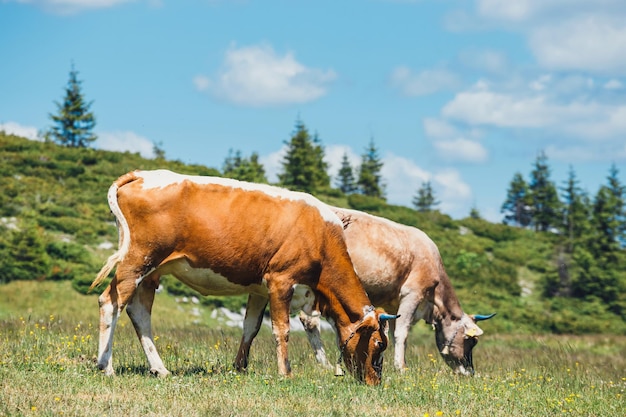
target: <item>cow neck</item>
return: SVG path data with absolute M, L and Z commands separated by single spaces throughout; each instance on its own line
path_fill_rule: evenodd
M 464 314 L 459 301 L 448 277 L 445 272 L 440 276 L 440 281 L 435 290 L 435 306 L 433 314 L 435 322 L 449 326 L 451 322 L 460 320 Z
M 345 341 L 354 332 L 365 316 L 365 315 L 373 310 L 371 303 L 355 274 L 354 277 L 354 285 L 344 285 L 340 288 L 329 287 L 323 284 L 326 280 L 321 279 L 317 289 L 326 301 L 325 315 L 330 317 L 335 323 L 341 341 Z M 331 282 L 339 282 L 343 283 L 350 282 L 349 278 L 345 277 L 343 278 L 335 277 Z

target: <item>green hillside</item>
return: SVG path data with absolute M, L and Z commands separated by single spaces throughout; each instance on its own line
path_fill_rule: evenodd
M 117 247 L 117 231 L 106 201 L 107 188 L 120 175 L 134 169 L 166 168 L 183 173 L 203 175 L 220 175 L 218 170 L 208 167 L 161 159 L 144 159 L 137 154 L 104 151 L 85 148 L 68 148 L 49 143 L 32 141 L 0 132 L 0 215 L 0 284 L 18 280 L 69 280 L 76 291 L 85 292 L 105 259 Z M 469 313 L 499 313 L 482 327 L 491 332 L 530 333 L 545 332 L 570 333 L 607 333 L 626 334 L 624 318 L 609 311 L 598 298 L 545 297 L 545 288 L 560 275 L 559 236 L 469 218 L 457 221 L 437 212 L 421 213 L 409 208 L 388 205 L 381 201 L 358 195 L 344 196 L 335 192 L 332 196 L 318 195 L 320 199 L 335 205 L 368 211 L 399 222 L 418 227 L 428 233 L 439 246 L 447 269 L 465 311 Z M 203 297 L 203 304 L 219 304 L 238 308 L 246 298 L 223 298 Z M 170 278 L 164 281 L 170 292 L 178 294 L 191 292 Z

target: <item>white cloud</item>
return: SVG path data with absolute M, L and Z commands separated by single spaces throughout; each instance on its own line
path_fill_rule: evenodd
M 619 80 L 615 79 L 611 79 L 604 84 L 604 88 L 608 90 L 620 90 L 624 88 L 624 84 Z
M 431 138 L 442 138 L 447 139 L 458 135 L 457 129 L 452 125 L 446 121 L 439 119 L 431 118 L 427 118 L 423 120 L 423 124 L 426 135 Z
M 412 201 L 423 182 L 430 181 L 436 197 L 441 203 L 438 207 L 442 212 L 451 214 L 456 217 L 461 217 L 469 212 L 467 208 L 472 196 L 471 187 L 463 181 L 459 172 L 453 169 L 446 169 L 436 172 L 430 172 L 420 167 L 410 160 L 393 154 L 387 154 L 383 159 L 384 164 L 381 173 L 387 186 L 386 190 L 388 203 L 413 207 Z M 460 213 L 465 209 L 467 213 Z
M 545 101 L 545 97 L 539 95 L 519 97 L 496 92 L 480 87 L 461 92 L 455 96 L 453 100 L 443 107 L 442 114 L 446 117 L 464 122 L 473 125 L 492 125 L 502 127 L 541 127 L 555 123 L 554 112 Z
M 62 14 L 73 14 L 87 10 L 113 7 L 125 3 L 136 1 L 137 0 L 14 0 L 12 1 L 25 4 L 32 4 L 45 10 L 53 13 Z
M 561 70 L 581 70 L 601 74 L 626 74 L 626 14 L 617 17 L 597 15 L 579 17 L 564 21 L 554 21 L 550 23 L 533 29 L 529 36 L 529 44 L 539 64 L 546 68 Z
M 307 67 L 297 61 L 291 51 L 282 56 L 277 55 L 270 45 L 260 45 L 237 48 L 233 46 L 227 51 L 222 69 L 213 77 L 197 76 L 193 79 L 197 89 L 208 92 L 218 98 L 237 104 L 257 107 L 262 106 L 309 102 L 317 99 L 327 94 L 327 86 L 336 78 L 336 74 L 331 70 L 321 70 Z
M 591 142 L 600 140 L 609 142 L 622 143 L 626 133 L 626 104 L 603 101 L 602 96 L 593 95 L 604 88 L 586 77 L 565 77 L 559 80 L 554 80 L 549 77 L 541 77 L 529 83 L 535 88 L 517 89 L 508 89 L 502 86 L 493 87 L 481 82 L 469 89 L 459 93 L 442 108 L 442 116 L 450 121 L 471 126 L 482 126 L 494 128 L 535 129 L 537 134 L 559 136 Z
M 0 123 L 0 131 L 4 131 L 5 133 L 14 135 L 26 138 L 32 140 L 38 140 L 38 129 L 34 127 L 30 126 L 25 126 L 15 122 L 8 122 L 4 123 Z
M 344 154 L 347 155 L 350 165 L 354 168 L 360 165 L 362 157 L 354 152 L 350 146 L 344 145 L 330 145 L 325 147 L 325 160 L 328 164 L 329 168 L 329 174 L 334 178 L 341 167 L 341 162 L 342 164 Z
M 459 80 L 457 76 L 451 72 L 445 69 L 424 70 L 420 72 L 413 72 L 409 67 L 401 66 L 394 69 L 390 76 L 390 81 L 392 86 L 397 89 L 403 94 L 409 96 L 421 96 L 435 93 L 439 91 L 453 89 L 459 84 Z
M 282 148 L 277 151 L 264 156 L 260 156 L 259 159 L 265 170 L 267 178 L 270 183 L 274 183 L 278 182 L 278 175 L 281 171 L 282 167 L 282 162 L 286 154 L 287 150 L 287 146 L 285 144 Z
M 534 11 L 533 9 L 540 5 L 531 0 L 517 0 L 513 1 L 503 0 L 477 0 L 477 10 L 479 15 L 490 18 L 514 21 L 520 21 L 529 18 Z
M 98 138 L 94 145 L 97 147 L 106 150 L 123 152 L 128 151 L 133 153 L 137 152 L 145 158 L 154 158 L 154 144 L 150 140 L 131 131 L 116 131 L 114 132 L 104 132 L 98 133 Z
M 613 14 L 626 11 L 626 4 L 621 0 L 523 0 L 476 0 L 476 11 L 479 16 L 485 18 L 500 21 L 506 24 L 518 22 L 527 23 L 531 23 L 553 18 L 557 17 L 562 18 L 568 18 L 575 15 L 592 14 L 604 11 Z
M 426 118 L 423 122 L 425 133 L 431 140 L 435 149 L 444 160 L 451 161 L 463 161 L 467 162 L 478 163 L 486 161 L 488 157 L 488 152 L 479 142 L 469 139 L 454 126 L 445 120 L 430 118 Z M 470 127 L 465 129 L 465 134 L 471 137 L 478 137 L 482 135 L 474 129 Z
M 412 161 L 403 157 L 388 153 L 382 158 L 383 166 L 381 172 L 386 188 L 386 193 L 387 201 L 394 204 L 402 205 L 412 207 L 412 200 L 422 182 L 430 180 L 432 176 L 431 173 L 418 166 Z
M 446 169 L 434 174 L 432 181 L 435 184 L 439 185 L 440 193 L 440 199 L 451 202 L 447 204 L 451 204 L 454 202 L 462 201 L 467 202 L 472 196 L 471 187 L 463 181 L 459 172 L 453 169 Z
M 433 145 L 443 159 L 450 161 L 466 161 L 476 163 L 485 162 L 487 159 L 488 153 L 486 149 L 478 142 L 466 139 L 462 137 L 450 140 L 440 140 L 434 141 Z
M 550 74 L 545 74 L 547 75 L 543 75 L 536 79 L 530 81 L 529 86 L 530 89 L 536 91 L 542 91 L 546 89 L 548 84 L 551 82 L 552 78 Z
M 529 46 L 539 65 L 546 69 L 587 71 L 598 74 L 626 74 L 626 2 L 621 0 L 476 0 L 475 19 L 487 27 L 495 27 L 507 31 L 519 32 L 527 36 Z M 471 25 L 471 16 L 457 24 L 463 29 L 480 30 L 480 24 Z

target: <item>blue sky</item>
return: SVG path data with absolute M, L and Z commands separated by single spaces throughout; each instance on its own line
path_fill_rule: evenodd
M 538 152 L 545 151 L 552 170 L 552 180 L 560 187 L 572 166 L 583 186 L 593 197 L 615 163 L 626 184 L 626 2 L 622 0 L 326 0 L 276 0 L 0 0 L 0 129 L 32 138 L 52 124 L 48 115 L 57 111 L 54 102 L 62 99 L 72 61 L 97 119 L 95 147 L 114 150 L 130 150 L 151 158 L 153 143 L 160 143 L 168 158 L 220 168 L 230 149 L 239 150 L 246 156 L 258 151 L 272 181 L 276 178 L 284 145 L 299 117 L 321 140 L 334 176 L 345 151 L 356 167 L 371 138 L 381 155 L 388 202 L 408 206 L 423 181 L 431 181 L 443 212 L 462 219 L 474 206 L 488 220 L 499 221 L 508 186 L 516 171 L 528 179 Z

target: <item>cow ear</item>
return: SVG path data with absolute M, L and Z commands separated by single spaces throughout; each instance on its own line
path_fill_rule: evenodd
M 465 334 L 464 332 L 465 337 L 477 337 L 482 335 L 483 334 L 483 330 L 478 327 L 477 325 L 473 324 L 469 325 L 466 325 L 465 328 Z

